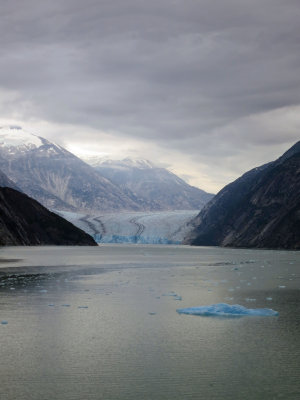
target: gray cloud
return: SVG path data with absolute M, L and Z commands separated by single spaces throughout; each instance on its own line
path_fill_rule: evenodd
M 233 157 L 231 164 L 237 165 L 239 159 L 253 154 L 252 163 L 262 160 L 267 148 L 273 147 L 272 154 L 298 140 L 300 120 L 293 111 L 300 103 L 299 77 L 300 9 L 297 1 L 259 0 L 162 0 L 158 1 L 128 0 L 85 0 L 71 0 L 44 2 L 37 0 L 2 0 L 0 7 L 1 16 L 0 35 L 1 50 L 0 69 L 0 100 L 3 117 L 10 118 L 42 120 L 61 125 L 68 124 L 87 128 L 75 134 L 53 131 L 48 138 L 68 143 L 74 140 L 97 140 L 97 130 L 109 132 L 116 136 L 150 142 L 169 150 L 189 155 L 195 164 L 200 158 L 209 170 L 223 162 L 225 183 L 226 177 L 233 176 L 227 157 Z M 235 167 L 238 173 L 244 169 Z M 251 166 L 250 160 L 244 167 Z M 277 124 L 271 123 L 274 117 Z M 13 103 L 11 93 L 15 94 Z

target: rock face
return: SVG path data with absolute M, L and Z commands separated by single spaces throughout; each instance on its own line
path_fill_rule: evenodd
M 0 172 L 0 187 L 8 187 L 12 188 L 16 190 L 18 190 L 17 186 L 1 171 Z
M 142 207 L 135 201 L 134 197 L 126 194 L 112 183 L 102 176 L 90 166 L 65 149 L 45 139 L 31 134 L 15 126 L 0 128 L 0 169 L 25 193 L 37 200 L 48 208 L 73 211 L 86 210 L 120 211 L 124 209 L 129 210 L 138 210 Z
M 266 248 L 300 249 L 300 142 L 298 142 L 277 160 L 250 171 L 224 188 L 209 202 L 192 222 L 193 229 L 184 242 L 194 245 Z
M 128 158 L 119 161 L 109 160 L 104 161 L 98 158 L 91 158 L 86 160 L 99 172 L 117 186 L 127 193 L 133 193 L 139 202 L 143 204 L 144 208 L 150 211 L 175 210 L 199 210 L 214 196 L 198 188 L 191 186 L 177 176 L 166 169 L 158 167 L 147 160 L 136 160 Z
M 87 234 L 59 216 L 51 212 L 36 201 L 26 195 L 8 187 L 0 187 L 0 245 L 92 245 L 96 245 L 92 237 Z

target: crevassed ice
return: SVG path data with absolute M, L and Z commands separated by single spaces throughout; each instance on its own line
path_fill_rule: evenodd
M 176 310 L 179 314 L 183 314 L 205 316 L 210 316 L 231 317 L 254 316 L 277 316 L 278 312 L 271 309 L 265 308 L 250 309 L 243 306 L 237 304 L 231 305 L 224 303 L 217 303 L 219 304 L 214 304 L 206 306 L 202 306 L 186 308 Z

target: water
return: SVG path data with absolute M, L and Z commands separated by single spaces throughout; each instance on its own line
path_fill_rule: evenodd
M 256 399 L 298 399 L 300 395 L 299 365 L 300 345 L 299 337 L 300 319 L 299 311 L 300 295 L 300 252 L 237 250 L 214 248 L 193 248 L 182 246 L 102 245 L 96 248 L 69 247 L 32 247 L 2 248 L 0 252 L 0 321 L 8 322 L 0 325 L 0 352 L 1 400 L 67 400 L 111 400 Z M 177 314 L 176 309 L 217 303 L 241 304 L 248 308 L 271 308 L 279 312 L 279 317 L 247 317 L 230 319 L 183 315 Z

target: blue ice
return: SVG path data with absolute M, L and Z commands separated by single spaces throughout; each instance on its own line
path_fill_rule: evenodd
M 179 314 L 183 314 L 205 316 L 233 317 L 252 316 L 277 316 L 279 313 L 271 309 L 266 308 L 260 309 L 259 308 L 255 309 L 249 309 L 243 306 L 237 304 L 231 305 L 224 303 L 219 303 L 217 304 L 213 304 L 208 306 L 204 306 L 185 308 L 176 310 Z

